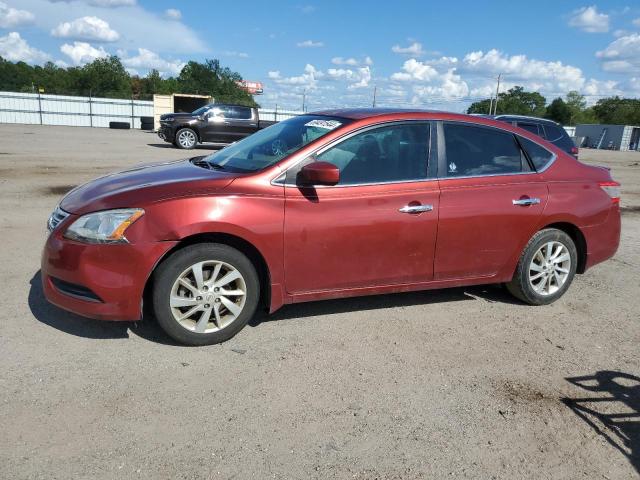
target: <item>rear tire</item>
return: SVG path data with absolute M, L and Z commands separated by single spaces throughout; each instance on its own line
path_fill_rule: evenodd
M 198 142 L 198 138 L 194 130 L 187 128 L 182 128 L 176 132 L 175 139 L 175 144 L 178 148 L 183 149 L 189 150 L 195 148 Z
M 260 298 L 260 285 L 257 273 L 251 261 L 238 250 L 223 244 L 203 243 L 185 247 L 173 254 L 159 266 L 154 274 L 154 283 L 152 297 L 153 310 L 160 326 L 173 339 L 186 345 L 197 346 L 221 343 L 236 335 L 254 315 Z
M 567 290 L 572 282 L 576 272 L 578 258 L 576 246 L 571 237 L 561 230 L 549 228 L 541 230 L 533 236 L 524 249 L 519 261 L 513 278 L 506 286 L 510 293 L 527 304 L 534 305 L 544 305 L 552 303 L 562 296 Z

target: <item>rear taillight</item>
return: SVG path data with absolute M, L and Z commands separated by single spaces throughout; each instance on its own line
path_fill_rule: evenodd
M 610 197 L 613 203 L 619 203 L 621 195 L 621 185 L 617 182 L 611 181 L 609 182 L 600 182 L 599 185 Z
M 570 151 L 572 155 L 576 156 L 577 158 L 579 151 L 578 147 L 574 147 L 576 146 L 572 147 Z

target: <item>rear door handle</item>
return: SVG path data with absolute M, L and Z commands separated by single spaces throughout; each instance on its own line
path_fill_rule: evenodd
M 512 200 L 513 205 L 520 206 L 527 206 L 539 204 L 541 202 L 539 198 L 522 198 L 520 199 L 515 200 L 517 199 Z
M 407 205 L 399 209 L 399 212 L 404 213 L 410 213 L 408 214 L 415 213 L 428 212 L 433 210 L 433 205 Z

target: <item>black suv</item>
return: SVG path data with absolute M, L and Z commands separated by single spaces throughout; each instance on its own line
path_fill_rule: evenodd
M 208 104 L 190 113 L 173 113 L 165 114 L 160 117 L 160 127 L 158 131 L 159 137 L 181 149 L 192 149 L 200 142 L 209 142 L 221 145 L 229 144 L 242 139 L 261 129 L 271 125 L 276 122 L 264 121 L 259 120 L 258 109 L 239 105 L 217 104 Z
M 578 156 L 578 149 L 563 127 L 559 124 L 551 120 L 534 117 L 504 114 L 490 117 L 496 120 L 505 122 L 529 131 L 545 139 L 559 148 L 577 158 Z

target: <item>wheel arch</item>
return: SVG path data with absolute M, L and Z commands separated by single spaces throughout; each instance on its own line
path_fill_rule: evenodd
M 200 143 L 202 142 L 199 128 L 193 125 L 187 124 L 182 124 L 180 125 L 175 127 L 174 133 L 175 131 L 174 137 L 177 137 L 178 132 L 182 129 L 187 128 L 195 132 L 199 144 Z
M 148 277 L 143 292 L 143 313 L 147 313 L 148 309 L 151 304 L 150 297 L 154 281 L 154 275 L 160 265 L 165 261 L 174 253 L 190 245 L 201 243 L 217 243 L 227 245 L 236 249 L 248 257 L 256 269 L 260 283 L 260 297 L 259 304 L 268 309 L 271 301 L 271 277 L 268 265 L 263 254 L 250 242 L 236 235 L 225 233 L 206 232 L 194 234 L 183 238 L 172 248 L 167 251 L 157 262 Z
M 587 248 L 586 239 L 580 228 L 571 222 L 560 221 L 545 225 L 542 229 L 548 229 L 552 228 L 560 230 L 569 235 L 574 242 L 578 255 L 578 261 L 576 273 L 582 274 L 586 271 L 587 253 Z

